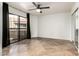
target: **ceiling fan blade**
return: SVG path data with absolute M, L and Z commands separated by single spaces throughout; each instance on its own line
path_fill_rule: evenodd
M 34 2 L 31 3 L 37 8 L 37 4 Z
M 35 9 L 29 9 L 28 11 L 37 10 Z
M 49 7 L 40 7 L 40 9 L 47 9 L 51 7 Z

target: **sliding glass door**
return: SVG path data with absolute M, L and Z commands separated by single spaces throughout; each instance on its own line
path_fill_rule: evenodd
M 9 15 L 9 29 L 10 39 L 10 43 L 12 43 L 18 41 L 18 28 L 19 30 L 18 25 L 18 16 L 10 14 Z
M 75 47 L 78 48 L 78 37 L 79 25 L 79 17 L 78 10 L 79 12 L 78 8 L 77 8 L 73 15 L 74 22 L 75 28 L 74 26 L 75 33 L 74 38 L 75 36 L 74 41 Z
M 78 37 L 79 25 L 78 27 L 79 21 L 78 23 L 79 19 L 78 11 L 79 11 L 78 9 L 75 14 L 76 21 L 76 25 L 75 36 L 75 44 L 77 47 L 78 49 Z
M 26 18 L 22 17 L 20 17 L 20 39 L 23 40 L 21 39 L 26 39 L 26 35 L 27 29 L 27 22 Z
M 26 35 L 27 27 L 27 19 L 24 17 L 18 16 L 13 14 L 9 14 L 9 31 L 10 39 L 10 43 L 13 43 L 20 40 L 26 39 Z

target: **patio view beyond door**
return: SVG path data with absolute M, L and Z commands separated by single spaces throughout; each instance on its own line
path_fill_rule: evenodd
M 10 40 L 10 43 L 13 43 L 26 38 L 26 34 L 27 28 L 26 30 L 27 26 L 27 21 L 25 17 L 17 16 L 18 15 L 9 14 L 9 32 L 10 38 L 9 36 Z
M 23 40 L 21 39 L 26 39 L 26 35 L 27 29 L 27 22 L 26 18 L 20 17 L 20 39 Z

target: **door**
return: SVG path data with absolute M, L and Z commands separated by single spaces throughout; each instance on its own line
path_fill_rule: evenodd
M 26 39 L 26 36 L 27 32 L 26 34 L 27 30 L 27 19 L 24 17 L 20 17 L 20 40 L 25 39 Z
M 78 9 L 75 14 L 76 25 L 75 34 L 75 44 L 78 49 L 78 30 L 79 32 L 78 22 L 79 20 Z
M 79 21 L 78 9 L 78 7 L 73 15 L 74 21 L 75 28 L 74 26 L 75 33 L 74 38 L 75 36 L 74 41 L 75 47 L 78 48 L 78 36 L 79 26 L 77 25 L 79 25 L 78 21 Z
M 18 41 L 18 33 L 19 25 L 18 27 L 19 23 L 18 20 L 19 22 L 18 17 L 18 16 L 10 14 L 9 15 L 9 32 L 10 38 L 9 36 L 10 40 L 10 43 L 14 43 L 14 42 Z

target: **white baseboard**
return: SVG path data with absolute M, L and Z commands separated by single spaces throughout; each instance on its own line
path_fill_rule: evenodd
M 32 39 L 42 39 L 40 38 L 49 39 L 55 39 L 60 40 L 64 40 L 72 42 L 72 40 L 64 39 L 57 38 L 53 38 L 41 37 L 32 37 Z

